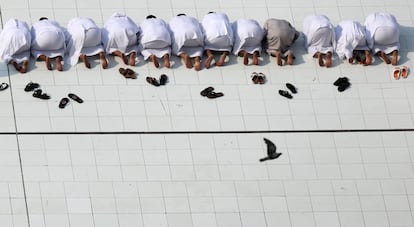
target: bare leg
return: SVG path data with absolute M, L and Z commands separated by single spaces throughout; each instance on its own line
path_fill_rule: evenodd
M 20 73 L 21 69 L 21 68 L 17 62 L 13 60 L 10 61 L 10 62 L 14 67 L 16 70 L 17 71 L 19 71 Z
M 377 54 L 386 64 L 390 64 L 391 62 L 385 53 L 381 51 L 377 52 Z
M 218 66 L 223 66 L 226 58 L 229 53 L 230 52 L 224 51 L 220 56 L 219 61 L 217 61 L 215 65 Z
M 186 66 L 186 68 L 191 69 L 193 66 L 190 58 L 187 54 L 183 53 L 182 53 L 179 55 L 180 57 L 184 62 Z
M 44 55 L 40 55 L 38 58 L 38 60 L 45 61 L 47 69 L 50 70 L 52 70 L 51 61 L 50 63 L 50 58 Z
M 293 65 L 294 59 L 295 58 L 292 52 L 289 52 L 287 58 L 287 64 L 289 65 Z
M 129 57 L 129 65 L 131 66 L 135 66 L 135 64 L 136 52 L 132 52 Z
M 276 57 L 276 61 L 277 65 L 282 66 L 282 57 L 280 52 L 278 51 L 277 50 Z
M 240 51 L 239 51 L 238 55 L 242 57 L 243 57 L 243 64 L 246 65 L 248 64 L 248 53 L 246 51 L 242 50 Z
M 22 66 L 20 72 L 22 73 L 26 73 L 27 71 L 29 61 L 28 60 L 24 60 L 22 64 Z
M 200 71 L 201 69 L 201 57 L 195 57 L 195 61 L 194 66 L 196 71 Z
M 160 68 L 158 67 L 160 66 L 158 61 L 155 55 L 151 55 L 150 58 L 156 68 Z
M 363 65 L 371 65 L 372 63 L 372 58 L 370 53 L 369 50 L 365 50 L 365 64 Z
M 114 51 L 112 54 L 121 58 L 121 59 L 124 63 L 125 64 L 129 63 L 127 61 L 127 59 L 125 55 L 125 54 L 119 51 Z
M 170 59 L 169 54 L 165 54 L 163 57 L 164 61 L 164 67 L 169 68 L 171 67 L 170 63 Z
M 253 60 L 252 64 L 255 65 L 259 65 L 258 54 L 259 56 L 258 51 L 255 51 L 253 54 Z
M 326 67 L 328 68 L 332 66 L 332 56 L 331 52 L 328 52 L 326 55 Z
M 398 63 L 398 50 L 394 50 L 392 53 L 392 57 L 391 64 L 393 65 L 397 65 Z
M 86 55 L 82 54 L 81 54 L 79 58 L 81 59 L 84 64 L 86 68 L 91 68 L 91 66 L 88 60 L 87 59 Z
M 105 55 L 104 52 L 100 52 L 99 55 L 99 56 L 102 66 L 103 69 L 107 69 L 108 67 L 108 63 Z
M 319 52 L 318 52 L 315 54 L 318 59 L 318 63 L 320 67 L 321 65 L 321 67 L 325 66 L 325 65 L 322 58 L 322 54 Z
M 206 50 L 207 58 L 205 62 L 205 68 L 209 69 L 208 68 L 210 67 L 211 63 L 214 58 L 214 56 L 211 51 L 212 50 Z
M 63 71 L 62 58 L 63 57 L 59 56 L 57 58 L 56 56 L 55 63 L 56 61 L 56 66 L 58 71 Z

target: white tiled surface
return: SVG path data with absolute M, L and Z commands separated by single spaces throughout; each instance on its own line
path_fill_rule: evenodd
M 31 62 L 30 71 L 24 76 L 0 63 L 0 81 L 11 84 L 11 89 L 0 92 L 0 226 L 9 227 L 133 227 L 274 227 L 379 227 L 386 226 L 401 227 L 414 226 L 412 209 L 414 205 L 413 132 L 398 129 L 413 129 L 414 86 L 411 74 L 407 79 L 396 81 L 391 78 L 393 67 L 376 60 L 372 66 L 364 67 L 336 61 L 332 69 L 320 68 L 303 48 L 302 37 L 294 47 L 297 58 L 296 65 L 279 67 L 264 54 L 262 66 L 244 66 L 239 58 L 231 57 L 227 65 L 197 72 L 185 68 L 178 58 L 173 57 L 173 69 L 154 69 L 151 63 L 141 62 L 134 68 L 139 74 L 137 80 L 126 80 L 116 71 L 124 65 L 110 57 L 110 69 L 102 70 L 96 59 L 92 69 L 86 70 L 82 64 L 62 72 L 48 71 L 42 62 Z M 238 0 L 188 1 L 181 0 L 159 1 L 117 1 L 101 0 L 73 1 L 43 0 L 0 0 L 2 22 L 15 17 L 31 23 L 41 16 L 53 18 L 65 26 L 73 16 L 90 16 L 101 26 L 114 11 L 124 11 L 138 23 L 150 13 L 168 21 L 175 14 L 183 12 L 201 19 L 207 11 L 224 11 L 233 20 L 240 18 L 256 18 L 261 24 L 269 17 L 287 19 L 300 31 L 305 16 L 314 12 L 326 14 L 334 24 L 344 19 L 355 19 L 361 22 L 371 11 L 393 12 L 402 26 L 400 64 L 412 67 L 411 59 L 414 48 L 414 2 L 408 0 L 322 1 L 289 0 L 255 1 Z M 266 154 L 262 137 L 271 138 L 283 154 L 279 159 L 263 163 L 257 161 Z M 46 101 L 36 99 L 22 90 L 29 81 L 36 81 L 53 99 Z M 287 81 L 295 84 L 299 91 L 291 101 L 276 94 Z M 64 109 L 57 108 L 59 100 L 70 92 L 76 93 L 86 101 L 82 104 L 72 102 Z M 145 82 L 145 76 L 157 76 L 166 73 L 170 81 L 166 86 L 155 88 Z M 343 93 L 337 92 L 332 84 L 340 75 L 351 78 L 352 87 Z M 201 90 L 210 85 L 226 94 L 222 98 L 210 100 L 198 95 Z M 268 81 L 265 85 L 252 85 L 250 75 L 253 71 L 266 73 Z M 347 132 L 330 132 L 330 130 L 355 130 Z M 380 131 L 354 131 L 375 129 Z

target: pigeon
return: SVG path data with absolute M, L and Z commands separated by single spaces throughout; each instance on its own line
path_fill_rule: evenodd
M 268 160 L 276 159 L 283 153 L 277 153 L 276 150 L 277 149 L 274 143 L 268 139 L 267 138 L 263 138 L 265 142 L 267 145 L 267 157 L 262 158 L 258 161 L 262 162 Z

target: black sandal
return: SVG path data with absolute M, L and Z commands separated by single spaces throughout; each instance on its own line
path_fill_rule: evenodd
M 8 88 L 10 86 L 6 83 L 4 82 L 0 84 L 0 91 L 2 91 Z
M 151 77 L 146 77 L 146 81 L 151 84 L 157 87 L 161 85 L 159 83 L 155 78 Z
M 206 96 L 214 90 L 214 88 L 212 87 L 208 87 L 206 88 L 200 92 L 200 95 L 205 97 Z
M 70 93 L 69 92 L 68 97 L 79 103 L 83 103 L 84 102 L 83 99 L 82 99 L 78 96 L 72 93 Z
M 212 91 L 206 95 L 208 98 L 213 99 L 224 96 L 225 95 L 221 92 L 216 92 Z
M 285 97 L 289 99 L 292 99 L 293 97 L 288 91 L 284 90 L 280 90 L 278 91 L 280 95 Z
M 59 108 L 64 109 L 62 108 L 66 108 L 64 107 L 69 103 L 69 99 L 65 97 L 61 99 L 59 103 Z
M 286 87 L 294 94 L 296 94 L 297 93 L 297 89 L 296 88 L 293 84 L 287 83 L 286 82 Z
M 38 88 L 41 86 L 37 83 L 29 82 L 26 86 L 24 90 L 24 91 L 28 92 L 33 91 L 37 88 Z
M 166 74 L 162 74 L 160 77 L 159 81 L 160 85 L 164 85 L 168 82 L 168 78 Z
M 50 96 L 45 93 L 43 93 L 41 89 L 36 89 L 33 94 L 32 96 L 40 99 L 46 100 L 50 99 Z

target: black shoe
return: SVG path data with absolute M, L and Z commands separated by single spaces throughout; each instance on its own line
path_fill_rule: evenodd
M 349 88 L 351 84 L 348 82 L 345 82 L 341 83 L 338 87 L 338 91 L 341 92 L 342 92 Z
M 338 86 L 343 83 L 345 83 L 349 82 L 349 79 L 346 77 L 339 77 L 333 84 L 333 85 Z
M 287 83 L 286 82 L 286 87 L 294 94 L 296 94 L 297 93 L 297 89 L 296 88 L 293 84 Z
M 285 97 L 289 99 L 292 99 L 293 97 L 288 91 L 284 90 L 280 90 L 278 91 L 280 95 Z

